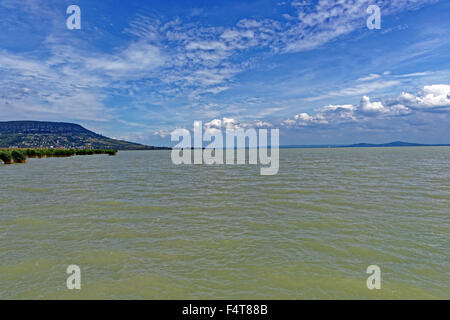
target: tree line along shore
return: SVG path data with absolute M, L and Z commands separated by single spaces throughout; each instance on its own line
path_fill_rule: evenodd
M 77 155 L 83 155 L 106 154 L 112 156 L 116 155 L 117 150 L 107 149 L 45 149 L 41 148 L 37 149 L 0 149 L 0 163 L 2 162 L 5 164 L 22 163 L 26 163 L 27 158 L 33 158 L 56 157 L 69 157 Z

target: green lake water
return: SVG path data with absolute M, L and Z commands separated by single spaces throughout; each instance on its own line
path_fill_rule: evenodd
M 0 165 L 0 299 L 220 299 L 371 299 L 450 298 L 450 147 L 414 147 L 407 148 L 280 149 L 280 172 L 273 176 L 260 176 L 258 167 L 253 165 L 172 165 L 169 151 L 120 151 L 117 156 L 80 156 L 69 158 L 30 159 L 26 165 Z M 81 290 L 68 290 L 66 269 L 71 263 L 81 267 Z M 368 290 L 366 268 L 374 264 L 381 268 L 381 290 Z

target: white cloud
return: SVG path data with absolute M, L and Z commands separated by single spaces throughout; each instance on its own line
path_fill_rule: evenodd
M 400 81 L 394 80 L 382 80 L 370 81 L 368 80 L 355 86 L 340 89 L 335 91 L 331 91 L 322 95 L 305 98 L 304 101 L 315 101 L 329 98 L 339 96 L 343 97 L 344 96 L 357 96 L 366 95 L 372 92 L 389 88 L 394 87 L 400 84 Z
M 228 50 L 227 46 L 223 43 L 218 41 L 192 41 L 194 42 L 189 42 L 186 46 L 187 51 L 188 50 Z
M 353 121 L 356 119 L 354 114 L 357 108 L 352 105 L 330 105 L 323 107 L 316 110 L 322 119 L 328 119 L 321 123 L 327 123 L 330 121 L 340 122 Z
M 412 107 L 425 109 L 442 108 L 450 108 L 450 85 L 439 84 L 437 85 L 432 85 L 424 86 L 417 96 L 409 93 L 403 93 L 398 97 L 399 101 Z
M 224 31 L 220 37 L 230 42 L 235 42 L 241 40 L 245 38 L 250 39 L 254 38 L 254 32 L 251 30 L 242 30 L 232 29 L 228 29 Z
M 396 75 L 393 77 L 400 78 L 404 78 L 417 77 L 429 75 L 432 73 L 430 72 L 415 72 L 417 73 L 402 74 Z
M 325 118 L 322 113 L 319 113 L 314 116 L 310 116 L 309 114 L 305 113 L 301 113 L 299 114 L 294 116 L 294 120 L 296 120 L 298 124 L 303 125 L 305 125 L 313 123 L 325 124 L 329 122 L 325 119 Z
M 382 103 L 378 101 L 376 102 L 371 102 L 369 97 L 367 96 L 363 96 L 361 100 L 360 106 L 358 110 L 366 114 L 371 114 L 388 113 L 389 111 Z
M 181 135 L 179 136 L 184 135 L 190 135 L 190 131 L 186 129 L 182 128 L 177 128 L 173 130 L 170 133 L 170 135 Z
M 124 50 L 113 55 L 101 55 L 85 58 L 83 66 L 89 71 L 103 72 L 110 76 L 115 78 L 122 77 L 129 79 L 139 78 L 150 74 L 150 72 L 164 64 L 165 59 L 158 47 L 145 43 L 142 42 L 138 43 L 132 43 Z
M 153 135 L 158 136 L 164 139 L 165 138 L 170 135 L 171 132 L 168 130 L 157 130 L 153 132 Z
M 296 121 L 291 119 L 287 119 L 283 121 L 282 120 L 281 125 L 292 126 L 296 124 Z
M 223 119 L 214 119 L 204 124 L 205 129 L 210 129 L 229 130 L 239 129 L 242 128 L 242 127 L 238 120 L 232 118 L 228 118 L 224 117 Z
M 374 91 L 391 87 L 392 87 L 397 85 L 401 83 L 398 81 L 393 80 L 389 81 L 376 81 L 368 83 L 363 83 L 358 85 L 354 87 L 342 89 L 338 91 L 332 92 L 328 95 L 331 96 L 350 96 L 366 94 Z
M 310 3 L 292 4 L 297 10 L 298 22 L 283 32 L 283 41 L 284 47 L 281 51 L 294 52 L 308 50 L 320 46 L 341 36 L 347 34 L 364 25 L 367 17 L 366 8 L 374 1 L 364 0 L 342 0 L 338 1 L 330 0 L 322 0 L 314 4 Z M 390 15 L 399 11 L 415 9 L 427 3 L 435 2 L 435 0 L 414 0 L 412 1 L 377 1 L 376 4 L 380 6 L 384 16 Z M 292 3 L 299 3 L 297 1 Z
M 345 122 L 352 122 L 356 124 L 361 124 L 369 122 L 373 120 L 385 120 L 393 117 L 408 116 L 421 112 L 433 110 L 444 112 L 450 111 L 450 85 L 445 85 L 441 84 L 424 86 L 422 90 L 417 94 L 403 93 L 396 98 L 389 98 L 385 100 L 372 101 L 369 96 L 363 96 L 359 104 L 357 105 L 348 104 L 344 105 L 329 105 L 316 109 L 316 114 L 301 113 L 294 116 L 294 119 L 287 119 L 281 122 L 281 125 L 290 126 L 329 125 L 334 125 Z
M 362 77 L 356 80 L 361 81 L 369 81 L 374 80 L 381 77 L 381 75 L 377 74 L 371 74 L 365 77 Z
M 273 126 L 270 122 L 258 120 L 256 120 L 255 123 L 255 127 L 260 128 L 269 128 Z
M 209 122 L 205 123 L 205 128 L 209 129 L 210 128 L 221 129 L 222 127 L 222 120 L 218 119 L 214 119 Z

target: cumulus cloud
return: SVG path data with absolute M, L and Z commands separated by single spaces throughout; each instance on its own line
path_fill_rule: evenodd
M 220 119 L 216 118 L 209 121 L 203 123 L 203 127 L 204 133 L 213 134 L 220 132 L 225 132 L 229 130 L 237 130 L 241 129 L 246 130 L 251 128 L 258 129 L 270 128 L 274 125 L 267 121 L 258 120 L 244 121 L 240 121 L 234 118 L 229 118 L 225 117 Z M 170 135 L 175 134 L 179 134 L 181 135 L 191 133 L 193 128 L 183 128 L 183 129 L 178 128 L 171 131 L 163 129 L 153 131 L 153 134 L 162 138 L 165 138 Z M 198 127 L 196 122 L 193 127 L 197 129 Z
M 231 130 L 238 129 L 240 129 L 246 125 L 242 126 L 237 119 L 229 118 L 224 117 L 223 119 L 214 119 L 204 124 L 205 129 Z
M 258 128 L 269 128 L 273 126 L 270 122 L 258 120 L 255 120 L 254 126 Z
M 363 113 L 368 114 L 377 114 L 388 113 L 389 109 L 384 106 L 380 101 L 372 102 L 371 102 L 369 97 L 367 96 L 363 96 L 358 110 Z
M 158 136 L 164 139 L 165 138 L 170 135 L 171 132 L 169 130 L 165 130 L 161 129 L 162 130 L 157 130 L 153 132 L 153 135 Z
M 404 92 L 400 95 L 398 99 L 400 102 L 413 108 L 425 110 L 444 109 L 450 110 L 450 85 L 440 84 L 430 85 L 426 86 L 416 95 Z
M 294 118 L 300 125 L 306 125 L 312 123 L 320 123 L 325 124 L 329 122 L 327 121 L 322 113 L 319 113 L 313 116 L 308 115 L 310 114 L 304 113 L 300 113 L 302 114 L 295 115 Z
M 331 104 L 320 107 L 309 113 L 301 112 L 287 119 L 281 119 L 268 121 L 263 119 L 242 121 L 232 117 L 214 118 L 203 123 L 204 132 L 215 133 L 233 129 L 262 128 L 283 128 L 287 130 L 299 130 L 303 133 L 313 134 L 318 131 L 329 135 L 329 130 L 333 130 L 358 133 L 363 131 L 370 132 L 385 132 L 389 130 L 393 132 L 402 132 L 406 128 L 419 133 L 424 123 L 443 122 L 450 116 L 449 100 L 450 96 L 450 85 L 426 85 L 414 94 L 403 93 L 396 96 L 376 99 L 368 96 L 362 96 L 358 104 Z M 429 112 L 430 108 L 434 110 L 439 110 L 447 114 L 437 114 Z M 163 137 L 168 136 L 165 130 L 165 135 L 157 134 Z
M 321 119 L 320 123 L 324 124 L 325 123 L 329 123 L 330 121 L 339 122 L 353 121 L 356 119 L 355 116 L 356 107 L 352 105 L 330 105 L 317 109 L 318 113 L 315 117 Z
M 435 110 L 445 112 L 450 111 L 450 85 L 439 84 L 425 86 L 417 94 L 403 93 L 396 97 L 383 100 L 372 101 L 369 96 L 363 96 L 359 104 L 355 105 L 350 104 L 340 105 L 330 105 L 315 109 L 316 114 L 301 113 L 294 116 L 293 119 L 287 119 L 281 122 L 281 125 L 289 127 L 296 126 L 321 125 L 332 125 L 345 122 L 362 123 L 376 119 L 386 119 L 392 117 L 406 116 L 421 112 L 431 111 Z

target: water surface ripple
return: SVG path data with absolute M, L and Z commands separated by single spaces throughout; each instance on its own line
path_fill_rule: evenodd
M 415 148 L 285 149 L 280 150 L 280 172 L 274 176 L 260 176 L 258 166 L 209 166 L 205 165 L 175 166 L 170 162 L 170 151 L 121 151 L 115 158 L 102 155 L 66 158 L 30 159 L 26 165 L 0 165 L 0 298 L 17 299 L 143 298 L 148 299 L 226 299 L 259 298 L 265 299 L 450 298 L 449 266 L 450 148 L 441 147 Z M 82 290 L 66 289 L 66 267 L 71 264 L 80 265 L 82 272 Z M 382 273 L 382 290 L 366 289 L 366 267 L 373 264 L 380 266 Z

